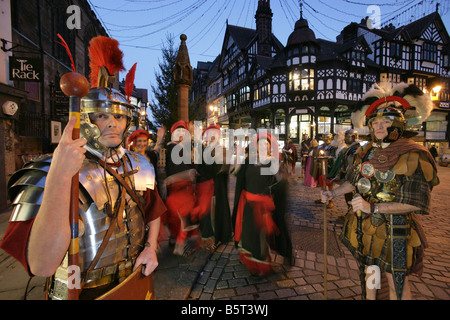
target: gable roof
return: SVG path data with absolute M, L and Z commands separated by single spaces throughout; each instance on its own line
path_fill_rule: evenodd
M 237 48 L 242 51 L 246 50 L 257 41 L 258 34 L 256 30 L 238 26 L 231 25 L 227 25 L 221 52 L 222 58 L 228 40 L 229 40 L 230 36 L 236 44 Z M 273 33 L 271 35 L 271 42 L 280 52 L 284 47 L 281 42 L 277 39 Z M 221 57 L 220 65 L 222 65 L 222 59 Z
M 443 41 L 445 45 L 450 43 L 450 38 L 440 15 L 437 11 L 432 13 L 408 24 L 395 29 L 392 28 L 380 29 L 377 34 L 379 34 L 383 39 L 388 41 L 393 40 L 400 35 L 404 37 L 407 41 L 411 41 L 414 39 L 420 39 L 422 36 L 432 23 L 435 24 Z
M 382 35 L 382 39 L 390 41 L 395 40 L 397 37 L 402 36 L 407 42 L 411 42 L 412 40 L 412 38 L 410 34 L 405 26 L 403 26 L 390 32 L 386 32 L 386 33 Z
M 342 44 L 338 50 L 339 53 L 343 53 L 349 50 L 350 49 L 354 48 L 358 45 L 360 44 L 364 47 L 365 47 L 367 52 L 370 53 L 372 53 L 372 51 L 364 36 L 363 37 L 362 35 L 358 37 L 348 41 Z
M 206 81 L 207 86 L 208 85 L 213 82 L 217 80 L 218 76 L 219 78 L 221 74 L 219 71 L 219 69 L 220 55 L 218 55 L 212 63 L 211 67 L 210 67 Z
M 428 15 L 405 26 L 404 27 L 408 32 L 410 36 L 412 39 L 416 39 L 420 37 L 423 33 L 429 26 L 429 25 L 440 15 L 436 12 L 433 13 Z
M 243 50 L 247 48 L 249 44 L 250 43 L 255 39 L 257 35 L 256 30 L 251 29 L 237 26 L 229 25 L 228 24 L 227 29 L 227 30 L 236 43 L 239 49 Z

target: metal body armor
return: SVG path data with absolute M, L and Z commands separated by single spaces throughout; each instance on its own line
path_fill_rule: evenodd
M 411 236 L 411 218 L 410 214 L 386 214 L 378 213 L 370 213 L 370 221 L 371 227 L 367 227 L 367 222 L 362 228 L 365 233 L 370 234 L 376 233 L 378 227 L 383 228 L 388 235 L 390 249 L 390 270 L 394 279 L 394 284 L 398 298 L 400 297 L 408 270 L 407 263 L 407 259 L 408 241 Z M 369 203 L 390 202 L 394 200 L 399 187 L 398 178 L 392 168 L 384 172 L 378 170 L 374 168 L 370 161 L 376 153 L 376 149 L 372 148 L 369 152 L 359 164 L 355 164 L 353 174 L 355 178 L 354 182 L 358 193 Z M 363 212 L 361 217 L 364 219 L 369 215 Z M 387 228 L 382 226 L 386 223 Z
M 106 206 L 111 206 L 113 213 L 115 205 L 120 194 L 119 190 L 126 192 L 114 178 L 106 172 L 106 180 L 104 168 L 94 160 L 86 159 L 79 173 L 80 188 L 79 195 L 79 267 L 83 277 L 94 258 L 110 225 L 111 218 L 107 213 Z M 146 229 L 144 215 L 127 192 L 125 198 L 125 207 L 122 213 L 118 213 L 118 218 L 109 241 L 96 265 L 86 276 L 86 283 L 85 288 L 100 286 L 115 280 L 119 277 L 124 278 L 130 273 L 135 259 L 143 247 Z M 11 221 L 24 221 L 34 218 L 38 212 L 42 199 L 46 176 L 48 172 L 52 158 L 48 156 L 36 160 L 26 165 L 12 176 L 9 185 L 9 191 L 10 199 L 14 199 Z M 128 171 L 133 170 L 138 171 L 125 180 L 131 182 L 132 188 L 138 194 L 142 194 L 147 188 L 153 189 L 155 185 L 155 177 L 154 168 L 144 156 L 126 150 L 123 158 L 127 163 Z M 67 255 L 53 277 L 53 281 L 49 295 L 53 299 L 67 299 L 68 268 Z M 118 167 L 118 173 L 123 173 L 123 167 Z
M 357 191 L 363 198 L 365 200 L 370 203 L 389 202 L 393 201 L 399 186 L 396 175 L 392 169 L 392 168 L 385 172 L 380 171 L 374 168 L 370 161 L 374 154 L 375 150 L 374 148 L 370 150 L 368 155 L 359 163 L 354 165 L 353 169 L 354 183 Z M 386 219 L 385 215 L 380 213 L 371 215 L 371 221 L 374 226 L 380 226 Z M 363 217 L 367 214 L 363 213 Z

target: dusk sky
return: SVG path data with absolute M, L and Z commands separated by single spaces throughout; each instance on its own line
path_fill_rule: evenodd
M 198 61 L 213 61 L 221 52 L 227 20 L 228 24 L 255 29 L 255 14 L 259 0 L 87 0 L 111 37 L 117 39 L 124 54 L 124 63 L 127 70 L 120 75 L 120 79 L 124 78 L 128 70 L 137 61 L 135 84 L 138 88 L 149 88 L 149 99 L 151 99 L 150 85 L 155 83 L 155 71 L 159 71 L 157 62 L 162 60 L 161 49 L 169 34 L 175 38 L 175 47 L 178 48 L 180 41 L 179 36 L 183 33 L 187 35 L 187 44 L 192 68 L 196 67 Z M 438 0 L 400 1 L 378 0 L 303 0 L 303 17 L 308 20 L 310 28 L 314 31 L 317 38 L 333 41 L 343 28 L 351 22 L 359 22 L 366 16 L 373 16 L 375 24 L 385 25 L 391 23 L 397 27 L 418 19 L 435 11 Z M 300 16 L 299 0 L 273 0 L 269 2 L 273 13 L 272 24 L 272 33 L 286 46 L 287 40 Z M 446 27 L 450 26 L 449 1 L 441 1 L 439 11 Z

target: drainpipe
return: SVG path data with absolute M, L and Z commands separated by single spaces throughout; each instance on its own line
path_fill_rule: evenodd
M 49 152 L 48 147 L 48 140 L 46 134 L 48 127 L 48 123 L 46 123 L 45 110 L 45 99 L 44 95 L 45 89 L 44 91 L 45 75 L 44 52 L 42 45 L 42 32 L 41 9 L 41 0 L 37 0 L 38 27 L 38 44 L 40 52 L 41 62 L 42 67 L 41 74 L 40 90 L 41 104 L 42 130 L 42 137 L 41 135 L 42 143 L 42 152 L 45 153 Z

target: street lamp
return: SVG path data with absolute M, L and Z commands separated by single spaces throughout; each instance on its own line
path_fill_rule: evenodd
M 210 116 L 213 117 L 214 123 L 216 123 L 216 112 L 218 111 L 218 107 L 213 105 L 211 105 L 209 106 L 210 112 L 211 110 Z
M 439 86 L 437 86 L 432 89 L 433 91 L 433 92 L 437 93 L 441 90 L 441 86 L 437 85 Z
M 146 117 L 147 115 L 145 107 L 141 107 L 141 109 L 139 113 L 140 117 L 139 118 L 139 126 L 144 127 L 142 128 L 147 129 Z
M 431 92 L 430 93 L 431 99 L 435 101 L 435 100 L 439 100 L 439 93 L 442 87 L 440 85 L 436 85 L 438 86 L 433 87 Z

